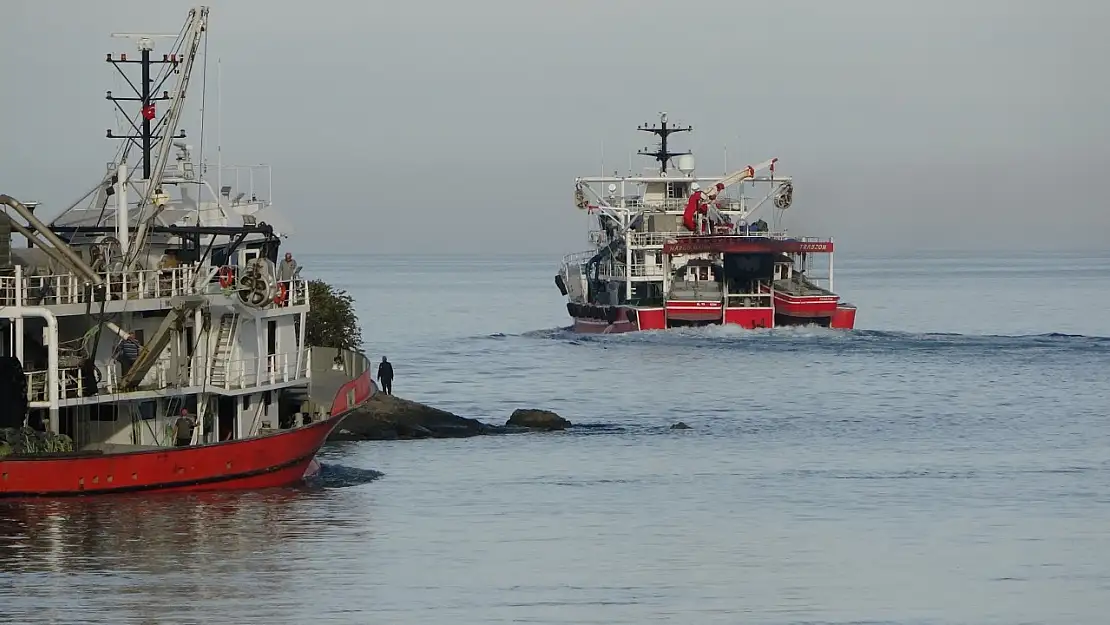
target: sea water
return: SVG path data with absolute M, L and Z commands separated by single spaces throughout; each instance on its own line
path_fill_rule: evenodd
M 837 258 L 836 290 L 859 307 L 856 331 L 707 329 L 608 336 L 574 336 L 553 278 L 558 257 L 392 257 L 300 255 L 306 275 L 324 278 L 355 296 L 370 357 L 394 362 L 396 394 L 499 424 L 517 407 L 551 408 L 580 426 L 564 432 L 437 440 L 334 444 L 323 450 L 324 480 L 313 487 L 248 494 L 147 495 L 0 504 L 0 621 L 18 623 L 632 623 L 1106 625 L 1110 610 L 1110 256 L 1036 254 L 1010 258 L 955 254 L 891 258 Z

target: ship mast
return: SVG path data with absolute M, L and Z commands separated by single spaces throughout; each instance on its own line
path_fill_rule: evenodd
M 655 134 L 660 138 L 660 144 L 656 151 L 651 152 L 646 149 L 640 150 L 638 154 L 652 157 L 660 163 L 660 172 L 665 175 L 667 171 L 668 163 L 672 157 L 692 153 L 688 151 L 682 152 L 669 152 L 668 147 L 668 138 L 671 134 L 679 132 L 689 132 L 693 128 L 689 126 L 683 127 L 668 125 L 667 112 L 661 112 L 659 125 L 644 123 L 636 129 Z
M 156 95 L 173 72 L 166 72 L 157 86 L 153 84 L 155 79 L 151 75 L 151 68 L 156 65 L 171 65 L 176 68 L 181 60 L 177 54 L 165 54 L 161 60 L 153 60 L 150 55 L 154 47 L 153 39 L 157 37 L 175 37 L 175 35 L 132 34 L 113 34 L 114 37 L 137 37 L 140 54 L 140 59 L 128 58 L 127 54 L 121 54 L 116 57 L 108 54 L 106 59 L 124 78 L 132 90 L 134 96 L 117 96 L 108 90 L 106 98 L 114 103 L 131 124 L 131 129 L 135 134 L 115 135 L 111 129 L 106 132 L 109 139 L 119 139 L 131 141 L 141 152 L 142 170 L 142 180 L 150 180 L 152 165 L 152 151 L 157 142 L 164 139 L 164 135 L 156 135 L 152 129 L 152 123 L 157 115 L 156 102 L 171 100 L 168 91 L 162 89 L 161 94 Z M 120 102 L 140 102 L 141 126 L 135 123 Z M 122 66 L 139 63 L 141 70 L 141 78 L 138 86 L 128 77 Z M 185 131 L 180 131 L 174 138 L 185 138 Z
M 141 168 L 143 184 L 137 208 L 139 216 L 133 245 L 123 245 L 129 252 L 126 264 L 131 267 L 142 253 L 148 230 L 164 207 L 165 197 L 161 192 L 162 179 L 169 157 L 173 139 L 185 138 L 185 132 L 177 128 L 184 106 L 185 98 L 197 53 L 207 27 L 208 7 L 202 6 L 191 9 L 188 20 L 180 35 L 116 34 L 112 36 L 139 39 L 140 59 L 128 59 L 124 53 L 115 58 L 109 53 L 106 60 L 119 71 L 133 91 L 133 96 L 114 96 L 110 90 L 106 95 L 128 119 L 134 134 L 117 135 L 107 130 L 107 138 L 127 140 L 141 151 Z M 180 38 L 174 54 L 162 54 L 162 60 L 152 59 L 153 39 L 161 37 Z M 140 102 L 141 125 L 132 120 L 119 102 Z M 141 71 L 140 83 L 137 87 L 120 66 L 139 63 Z M 157 84 L 151 76 L 151 68 L 168 64 L 173 69 L 167 70 Z M 157 113 L 156 102 L 169 101 L 167 109 L 160 120 L 156 121 Z M 171 96 L 170 91 L 161 89 L 172 75 L 178 76 Z M 143 216 L 144 208 L 153 202 L 154 207 L 148 216 Z M 128 149 L 124 149 L 120 165 L 126 160 Z

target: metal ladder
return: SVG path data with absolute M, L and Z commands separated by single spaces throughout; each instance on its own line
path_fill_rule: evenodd
M 228 363 L 231 357 L 232 347 L 239 320 L 239 315 L 233 313 L 221 315 L 215 350 L 212 357 L 212 366 L 210 376 L 210 381 L 213 386 L 224 388 L 227 382 Z

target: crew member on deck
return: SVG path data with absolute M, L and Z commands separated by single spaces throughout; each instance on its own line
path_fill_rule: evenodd
M 152 197 L 152 201 L 156 207 L 161 208 L 165 206 L 169 202 L 170 198 L 168 194 L 164 192 L 162 188 L 158 187 Z
M 174 428 L 175 436 L 175 447 L 181 447 L 188 446 L 192 443 L 193 432 L 196 422 L 187 409 L 183 408 L 178 419 L 176 420 Z
M 732 226 L 731 221 L 719 210 L 719 202 L 716 197 L 710 199 L 703 195 L 699 199 L 698 213 L 704 216 L 699 227 L 702 233 L 711 233 L 719 226 Z M 692 193 L 699 193 L 700 187 L 696 182 L 691 184 L 690 188 Z
M 287 282 L 295 279 L 300 269 L 293 257 L 291 253 L 287 252 L 278 267 L 278 280 L 282 282 Z
M 377 372 L 378 379 L 385 393 L 391 395 L 392 393 L 392 386 L 391 386 L 394 375 L 393 369 L 391 363 L 388 362 L 387 358 L 383 356 Z
M 139 356 L 141 347 L 134 332 L 130 332 L 127 337 L 120 342 L 116 350 L 116 359 L 120 363 L 121 371 L 121 376 L 126 376 L 129 371 Z

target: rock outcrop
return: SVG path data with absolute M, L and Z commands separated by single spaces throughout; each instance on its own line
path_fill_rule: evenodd
M 690 426 L 684 422 L 680 421 L 670 426 L 670 430 L 682 430 L 691 429 L 691 426 Z
M 507 428 L 513 426 L 539 430 L 552 431 L 564 430 L 572 426 L 571 422 L 551 411 L 538 409 L 516 409 L 506 423 Z
M 466 418 L 423 404 L 383 393 L 376 393 L 364 407 L 347 417 L 332 435 L 330 440 L 380 440 L 467 437 L 490 433 L 492 427 L 475 419 Z
M 472 418 L 462 417 L 446 411 L 413 401 L 378 392 L 366 405 L 346 418 L 337 430 L 331 435 L 330 440 L 341 441 L 384 440 L 440 438 L 459 438 L 483 435 L 565 430 L 573 424 L 551 411 L 533 409 L 516 409 L 504 426 L 491 425 Z

